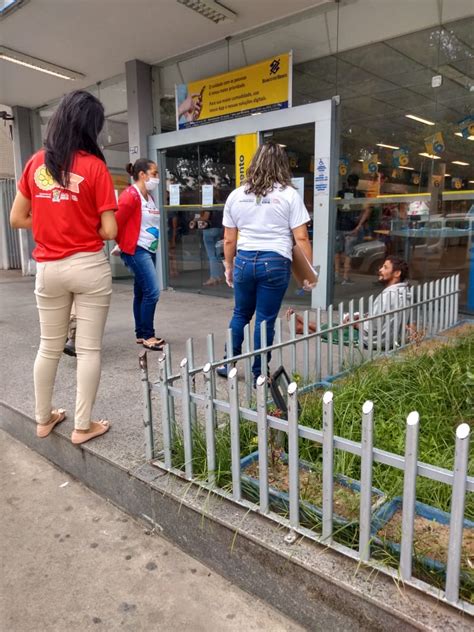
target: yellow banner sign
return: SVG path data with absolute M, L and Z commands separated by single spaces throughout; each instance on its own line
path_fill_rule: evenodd
M 245 178 L 246 173 L 258 145 L 258 140 L 256 132 L 251 134 L 239 135 L 235 137 L 235 158 L 236 186 L 241 186 Z
M 177 129 L 182 129 L 212 122 L 220 121 L 247 115 L 251 113 L 268 111 L 291 107 L 291 80 L 292 66 L 291 53 L 285 53 L 250 66 L 202 80 L 176 86 L 176 99 Z

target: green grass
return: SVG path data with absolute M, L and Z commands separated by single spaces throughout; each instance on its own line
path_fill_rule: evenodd
M 361 411 L 363 403 L 370 398 L 374 403 L 374 446 L 399 455 L 404 454 L 406 417 L 414 409 L 420 414 L 419 447 L 419 461 L 448 469 L 453 469 L 456 426 L 462 422 L 474 423 L 474 334 L 459 339 L 455 345 L 445 345 L 423 353 L 422 347 L 416 352 L 364 365 L 354 370 L 350 377 L 333 384 L 335 435 L 356 441 L 361 439 Z M 450 508 L 451 487 L 418 476 L 417 485 L 417 499 L 446 511 Z M 376 464 L 373 473 L 373 484 L 391 497 L 401 494 L 403 489 L 403 471 Z M 302 410 L 300 421 L 302 425 L 318 428 L 322 426 L 321 393 L 311 393 L 301 398 Z M 357 479 L 360 475 L 360 458 L 336 450 L 335 471 Z M 321 450 L 313 442 L 301 441 L 301 457 L 317 463 L 321 458 Z M 474 494 L 468 493 L 466 500 L 466 517 L 474 521 Z M 474 441 L 470 441 L 469 475 L 474 475 Z
M 453 469 L 456 428 L 462 421 L 474 426 L 474 331 L 469 334 L 459 338 L 453 344 L 434 347 L 428 344 L 395 357 L 368 363 L 353 369 L 349 377 L 339 380 L 333 385 L 334 399 L 334 423 L 336 435 L 359 442 L 361 438 L 362 404 L 369 399 L 374 402 L 374 446 L 399 455 L 404 455 L 406 418 L 412 410 L 418 411 L 420 418 L 418 459 L 423 462 L 448 469 Z M 231 490 L 231 465 L 230 432 L 228 417 L 220 415 L 221 426 L 216 430 L 216 485 L 224 489 Z M 418 476 L 416 490 L 417 500 L 446 511 L 450 510 L 451 486 Z M 403 471 L 385 465 L 373 464 L 373 485 L 381 490 L 390 498 L 403 494 Z M 322 427 L 322 391 L 314 391 L 300 397 L 301 409 L 300 424 L 318 429 Z M 199 422 L 193 429 L 193 462 L 194 478 L 207 480 L 207 465 L 205 431 Z M 360 479 L 360 458 L 336 449 L 334 460 L 334 471 L 356 479 Z M 241 457 L 257 450 L 256 424 L 243 420 L 240 425 Z M 321 445 L 300 438 L 299 444 L 300 458 L 312 463 L 316 470 L 320 470 L 322 463 Z M 356 523 L 337 531 L 335 539 L 349 546 L 356 546 L 358 539 Z M 181 435 L 177 433 L 174 440 L 173 465 L 184 470 L 184 447 Z M 436 585 L 443 586 L 445 581 L 415 564 L 417 575 Z M 474 521 L 474 494 L 466 494 L 465 517 Z M 467 586 L 462 581 L 462 597 L 474 603 L 471 578 Z M 381 555 L 387 564 L 398 566 L 397 560 L 390 553 L 375 550 L 374 554 Z M 468 474 L 474 475 L 474 438 L 470 445 Z M 320 519 L 310 515 L 304 522 L 311 528 L 320 531 Z

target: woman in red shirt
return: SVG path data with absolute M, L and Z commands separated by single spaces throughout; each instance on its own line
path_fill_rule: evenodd
M 121 251 L 121 258 L 134 276 L 134 297 L 133 308 L 135 327 L 136 342 L 151 350 L 161 350 L 165 341 L 155 336 L 154 321 L 155 310 L 160 295 L 160 291 L 156 271 L 156 252 L 159 244 L 160 214 L 151 195 L 159 183 L 159 177 L 157 166 L 153 161 L 142 158 L 127 166 L 127 172 L 132 176 L 134 183 L 119 196 L 117 215 L 118 231 L 117 243 Z
M 11 212 L 10 221 L 13 228 L 32 229 L 36 246 L 32 254 L 37 263 L 35 293 L 40 320 L 41 340 L 34 367 L 35 409 L 38 437 L 47 437 L 55 426 L 66 418 L 64 409 L 52 409 L 52 397 L 57 367 L 66 339 L 71 308 L 74 301 L 77 315 L 77 390 L 74 429 L 71 439 L 74 444 L 79 444 L 106 433 L 110 426 L 108 421 L 91 421 L 91 413 L 100 380 L 101 366 L 101 344 L 112 292 L 110 265 L 103 251 L 103 240 L 115 239 L 117 228 L 114 212 L 117 206 L 113 183 L 97 140 L 104 123 L 104 108 L 100 101 L 86 91 L 74 91 L 63 98 L 48 127 L 44 150 L 38 152 L 28 161 L 18 185 L 18 190 Z

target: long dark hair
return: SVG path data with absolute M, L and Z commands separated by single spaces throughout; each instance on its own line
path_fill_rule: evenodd
M 103 104 L 94 96 L 87 91 L 76 90 L 64 96 L 49 123 L 45 143 L 45 163 L 48 170 L 56 182 L 63 187 L 67 187 L 69 183 L 69 174 L 76 152 L 81 150 L 96 156 L 105 162 L 105 158 L 98 144 L 98 136 L 103 127 L 105 118 Z
M 291 174 L 288 157 L 282 146 L 274 141 L 269 141 L 259 147 L 253 157 L 246 174 L 245 185 L 245 193 L 253 193 L 257 196 L 264 196 L 271 191 L 275 184 L 280 184 L 282 188 L 293 186 L 291 180 Z

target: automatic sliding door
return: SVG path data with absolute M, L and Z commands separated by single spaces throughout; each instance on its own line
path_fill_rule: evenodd
M 312 221 L 313 216 L 314 172 L 315 124 L 301 125 L 262 132 L 262 141 L 272 140 L 282 145 L 288 154 L 293 182 L 304 201 Z M 302 292 L 296 285 L 292 277 L 284 299 L 286 303 L 302 305 L 309 308 L 311 303 L 311 293 Z M 313 220 L 308 226 L 311 243 L 313 242 Z
M 162 151 L 162 157 L 166 175 L 165 223 L 168 233 L 168 285 L 176 289 L 223 295 L 228 295 L 232 292 L 224 283 L 223 266 L 222 262 L 223 252 L 222 240 L 223 236 L 222 216 L 225 200 L 235 186 L 235 145 L 233 140 L 225 140 L 182 146 Z

